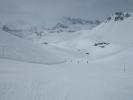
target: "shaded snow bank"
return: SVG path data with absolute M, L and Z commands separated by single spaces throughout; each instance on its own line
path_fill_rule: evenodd
M 17 60 L 29 62 L 36 63 L 51 64 L 60 63 L 64 61 L 63 59 L 58 57 L 58 54 L 57 56 L 55 52 L 54 54 L 54 50 L 50 50 L 49 47 L 42 47 L 38 45 L 40 44 L 35 44 L 29 41 L 21 39 L 17 37 L 11 35 L 5 32 L 0 31 L 0 58 L 4 58 Z

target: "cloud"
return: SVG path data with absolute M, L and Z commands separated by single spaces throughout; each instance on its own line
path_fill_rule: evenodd
M 14 22 L 19 20 L 24 21 L 25 21 L 28 23 L 34 23 L 38 24 L 51 23 L 55 20 L 61 17 L 68 16 L 85 18 L 92 19 L 104 19 L 106 15 L 107 16 L 116 11 L 133 11 L 133 0 L 0 0 L 0 18 L 5 21 L 10 22 L 10 21 Z

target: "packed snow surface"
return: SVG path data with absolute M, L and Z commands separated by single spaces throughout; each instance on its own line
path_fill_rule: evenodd
M 39 64 L 25 63 L 14 61 L 7 60 L 3 59 L 0 59 L 0 100 L 132 100 L 133 98 L 133 72 L 132 61 L 133 55 L 129 55 L 131 54 L 131 50 L 129 50 L 130 52 L 129 54 L 125 54 L 128 52 L 123 53 L 123 55 L 116 56 L 109 59 L 98 61 L 97 62 L 85 63 L 79 64 L 74 62 L 66 64 L 54 65 L 43 65 Z

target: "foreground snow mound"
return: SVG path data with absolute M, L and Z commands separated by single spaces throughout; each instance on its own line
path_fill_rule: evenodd
M 132 100 L 133 96 L 133 69 L 132 64 L 133 52 L 132 54 L 133 48 L 130 48 L 124 52 L 120 55 L 116 55 L 110 59 L 103 59 L 99 61 L 86 64 L 63 64 L 53 65 L 49 67 L 46 65 L 27 63 L 21 62 L 2 59 L 0 59 L 0 100 Z
M 37 44 L 37 45 L 34 44 L 29 41 L 21 39 L 17 37 L 13 36 L 8 33 L 1 31 L 0 34 L 0 58 L 4 58 L 18 60 L 23 61 L 36 63 L 51 64 L 60 63 L 64 61 L 61 58 L 57 57 L 58 56 L 54 53 L 54 49 L 53 51 L 50 51 L 49 47 L 45 48 L 42 47 Z

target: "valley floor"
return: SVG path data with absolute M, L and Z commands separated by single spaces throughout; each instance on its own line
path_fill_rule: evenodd
M 123 65 L 123 63 L 115 62 L 111 62 L 101 61 L 96 63 L 80 64 L 73 64 L 69 63 L 53 65 L 44 65 L 38 64 L 26 63 L 15 61 L 8 60 L 4 59 L 0 59 L 0 100 L 133 100 L 133 67 L 131 66 Z

